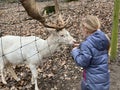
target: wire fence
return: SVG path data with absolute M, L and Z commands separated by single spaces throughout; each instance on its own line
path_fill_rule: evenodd
M 26 13 L 23 9 L 23 8 L 20 3 L 14 4 L 12 4 L 12 5 L 8 3 L 8 4 L 3 3 L 1 7 L 0 5 L 0 12 L 3 8 L 4 10 L 4 14 L 2 16 L 2 20 L 0 16 L 0 32 L 4 32 L 3 33 L 0 38 L 0 59 L 3 59 L 3 63 L 5 64 L 7 60 L 8 57 L 11 56 L 14 60 L 16 62 L 10 62 L 11 63 L 19 62 L 21 59 L 20 65 L 21 63 L 22 64 L 26 66 L 26 61 L 33 60 L 34 62 L 34 56 L 37 60 L 37 63 L 38 64 L 43 67 L 38 67 L 38 68 L 43 69 L 47 71 L 46 73 L 48 73 L 48 71 L 52 71 L 51 68 L 56 61 L 54 62 L 52 61 L 51 63 L 51 60 L 55 60 L 56 57 L 57 56 L 53 57 L 53 52 L 52 48 L 55 49 L 55 47 L 50 48 L 52 47 L 51 46 L 57 43 L 59 43 L 59 38 L 51 45 L 49 41 L 47 40 L 46 41 L 46 45 L 44 45 L 44 48 L 41 48 L 40 44 L 43 44 L 39 42 L 41 39 L 41 38 L 45 39 L 49 38 L 48 37 L 48 32 L 45 31 L 44 29 L 45 29 L 38 21 L 34 20 L 25 20 L 25 18 L 29 18 L 28 17 Z M 42 59 L 41 55 L 46 49 L 49 53 L 45 53 L 47 54 L 46 57 L 49 54 L 50 57 L 45 60 L 50 60 L 44 64 L 45 61 L 43 61 L 44 59 Z M 10 40 L 9 38 L 8 44 L 7 42 L 5 46 L 4 40 L 5 40 L 4 38 L 8 35 L 12 35 L 16 37 Z M 63 71 L 63 67 L 56 67 L 57 70 L 58 68 L 57 72 L 59 72 L 59 73 Z M 30 55 L 28 56 L 26 56 L 24 52 L 25 51 L 27 51 L 28 47 L 31 46 L 33 47 L 33 48 L 31 48 L 30 47 L 27 53 Z M 29 71 L 27 67 L 27 70 L 26 67 L 22 68 L 21 64 L 20 66 L 21 69 L 17 70 L 20 71 L 22 69 L 23 72 L 25 68 L 27 71 L 27 72 Z M 38 69 L 39 75 L 42 76 L 43 74 L 43 72 L 40 72 L 39 69 Z M 5 47 L 6 46 L 8 46 L 9 51 L 6 52 Z M 58 58 L 61 62 L 61 59 L 63 62 L 62 56 Z M 9 42 L 14 42 L 14 43 L 10 45 Z M 34 48 L 35 52 L 31 50 Z M 19 58 L 14 58 L 14 57 L 18 57 Z M 18 72 L 17 72 L 18 75 L 20 73 Z M 32 53 L 33 54 L 30 54 L 28 53 Z M 24 42 L 27 41 L 29 42 Z M 50 66 L 48 65 L 51 64 Z M 36 65 L 36 66 L 37 67 L 38 65 Z M 11 14 L 12 12 L 12 16 Z M 32 40 L 31 38 L 32 36 Z M 42 37 L 40 38 L 38 37 Z M 58 49 L 57 47 L 56 49 Z M 9 6 L 6 6 L 7 5 Z M 17 37 L 17 40 L 16 39 Z M 38 44 L 39 43 L 39 46 Z M 9 58 L 8 60 L 9 61 Z M 19 65 L 18 66 L 19 68 Z
M 40 58 L 41 52 L 42 52 L 46 49 L 50 50 L 49 51 L 49 53 L 52 57 L 52 52 L 53 52 L 50 47 L 51 46 L 47 40 L 47 44 L 45 48 L 40 49 L 38 48 L 42 46 L 38 46 L 38 41 L 39 43 L 40 38 L 36 37 L 33 37 L 31 41 L 29 37 L 26 37 L 27 41 L 28 40 L 30 41 L 28 43 L 24 43 L 24 41 L 22 33 L 24 28 L 23 29 L 21 24 L 19 25 L 19 29 L 20 35 L 19 33 L 20 38 L 19 36 L 19 41 L 16 41 L 15 43 L 14 40 L 15 38 L 16 40 L 16 36 L 14 39 L 13 37 L 13 41 L 9 41 L 6 43 L 4 44 L 9 44 L 9 42 L 13 42 L 14 42 L 13 44 L 14 46 L 17 45 L 19 45 L 17 43 L 21 44 L 16 48 L 15 47 L 10 51 L 6 53 L 5 52 L 5 48 L 9 48 L 13 47 L 13 46 L 11 46 L 7 45 L 10 47 L 7 47 L 3 46 L 4 41 L 2 37 L 0 38 L 1 42 L 0 43 L 1 43 L 0 47 L 1 49 L 1 53 L 0 57 L 5 57 L 8 55 L 9 55 L 16 52 L 17 54 L 19 50 L 20 54 L 20 55 L 23 60 L 24 61 L 29 59 L 37 55 L 37 56 L 39 59 L 40 60 L 41 60 L 41 56 Z M 27 57 L 25 57 L 23 50 L 24 49 L 29 46 L 31 45 L 34 45 L 34 50 L 36 50 L 31 56 Z M 11 25 L 7 22 L 6 21 L 6 16 L 4 16 L 4 21 L 2 22 L 0 22 L 2 26 L 4 24 L 5 25 L 6 24 Z M 21 23 L 22 22 L 21 19 L 23 15 L 22 15 L 19 13 L 18 14 L 18 23 Z M 22 11 L 20 7 L 20 3 L 18 3 L 17 8 L 18 9 L 17 12 L 20 12 Z M 14 33 L 17 32 L 18 32 L 18 27 L 16 24 L 14 27 Z M 59 39 L 57 40 L 53 43 L 52 42 L 53 45 L 59 42 Z M 5 30 L 1 29 L 0 28 L 1 32 L 5 32 L 3 31 Z M 37 28 L 34 28 L 34 31 L 37 31 L 35 29 Z M 4 27 L 7 28 L 7 26 Z M 15 36 L 17 35 L 16 33 Z M 30 49 L 32 48 L 28 48 Z M 32 50 L 28 50 L 30 51 Z M 27 52 L 29 53 L 31 52 Z M 2 58 L 4 59 L 6 58 Z M 30 30 L 29 31 L 30 33 Z

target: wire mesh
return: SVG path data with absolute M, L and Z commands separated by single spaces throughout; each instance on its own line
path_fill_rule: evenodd
M 18 21 L 7 21 L 6 18 L 6 14 L 5 16 L 6 12 L 4 15 L 4 19 L 0 25 L 5 25 L 5 26 L 4 30 L 1 27 L 1 32 L 4 31 L 4 32 L 3 37 L 0 38 L 0 47 L 1 51 L 0 52 L 0 59 L 1 57 L 3 61 L 3 65 L 7 64 L 6 63 L 6 61 L 12 63 L 12 64 L 17 63 L 15 64 L 20 64 L 22 63 L 25 67 L 26 61 L 27 61 L 30 66 L 31 63 L 32 65 L 31 60 L 35 61 L 34 58 L 34 56 L 36 60 L 37 59 L 35 63 L 33 64 L 35 64 L 37 68 L 39 63 L 39 65 L 43 64 L 43 60 L 41 59 L 45 56 L 41 57 L 42 56 L 42 52 L 47 49 L 47 52 L 44 54 L 47 54 L 46 57 L 49 53 L 50 55 L 48 56 L 52 56 L 53 51 L 51 47 L 53 45 L 57 43 L 58 45 L 59 41 L 59 38 L 54 41 L 54 43 L 50 44 L 51 42 L 48 41 L 46 37 L 46 44 L 48 44 L 44 46 L 47 46 L 43 48 L 39 48 L 41 43 L 42 42 L 38 42 L 42 39 L 35 35 L 37 30 L 40 34 L 42 30 L 38 30 L 38 29 L 40 26 L 39 27 L 36 25 L 39 25 L 37 21 L 30 21 L 33 25 L 32 32 L 31 29 L 26 28 L 28 29 L 27 32 L 29 32 L 29 36 L 27 38 L 26 32 L 25 34 L 22 32 L 25 32 L 24 25 L 25 25 L 25 21 L 23 20 L 23 16 L 25 15 L 20 14 L 24 12 L 23 9 L 22 7 L 21 9 L 21 5 L 19 2 L 16 7 L 17 11 L 12 14 L 17 13 L 17 15 L 16 15 L 18 19 Z M 6 43 L 5 43 L 5 39 L 3 39 L 7 36 L 5 35 L 10 35 L 11 38 L 13 36 L 14 38 L 10 40 Z M 30 55 L 27 56 L 25 52 L 24 54 L 25 49 L 27 49 L 29 48 L 25 48 L 30 46 L 32 45 L 32 47 L 33 47 L 35 51 L 30 50 L 33 48 L 30 48 L 29 49 L 27 53 Z M 14 42 L 10 45 L 7 45 L 9 47 L 4 47 L 6 46 L 5 44 L 9 44 L 9 42 Z M 9 27 L 13 28 L 12 29 L 8 31 L 5 30 Z M 11 60 L 10 61 L 9 56 L 12 57 L 12 59 L 16 59 L 15 60 Z M 46 69 L 48 70 L 46 71 L 50 70 L 51 67 L 50 67 Z M 53 47 L 55 51 L 58 48 Z M 52 60 L 55 58 L 51 57 L 51 61 Z M 25 38 L 27 42 L 28 41 L 26 44 L 25 40 Z M 30 39 L 32 36 L 32 40 Z M 31 72 L 32 73 L 33 73 L 32 69 Z M 32 52 L 32 54 L 29 54 L 30 53 Z M 15 58 L 13 57 L 17 57 L 18 58 Z M 30 26 L 31 28 L 32 26 L 32 25 Z M 49 63 L 52 64 L 52 63 L 53 62 Z M 44 28 L 39 28 L 42 29 Z M 19 54 L 18 56 L 16 55 Z M 1 61 L 0 63 L 2 64 Z M 14 19 L 13 17 L 12 19 Z M 44 68 L 43 66 L 42 68 Z M 9 51 L 6 51 L 7 50 Z M 4 67 L 3 68 L 4 70 Z M 2 68 L 1 69 L 2 71 Z
M 32 58 L 36 56 L 41 62 L 41 56 L 40 56 L 43 51 L 47 48 L 49 52 L 50 56 L 50 57 L 46 59 L 47 61 L 47 62 L 42 64 L 45 64 L 37 70 L 39 71 L 40 68 L 45 70 L 42 71 L 44 72 L 40 72 L 39 75 L 39 79 L 42 75 L 42 78 L 44 78 L 43 75 L 45 73 L 49 74 L 49 72 L 54 73 L 52 74 L 58 73 L 60 73 L 53 78 L 56 78 L 60 76 L 58 75 L 62 75 L 62 73 L 64 70 L 64 64 L 66 64 L 66 62 L 65 60 L 69 59 L 69 55 L 67 59 L 62 57 L 66 57 L 66 53 L 64 52 L 63 48 L 62 48 L 60 53 L 55 52 L 54 56 L 52 53 L 53 53 L 51 49 L 51 44 L 50 45 L 48 40 L 47 43 L 46 47 L 39 50 L 39 46 L 38 44 L 39 40 L 38 37 L 41 37 L 47 39 L 48 35 L 47 34 L 49 33 L 42 29 L 44 29 L 44 28 L 39 22 L 34 20 L 30 20 L 23 8 L 22 8 L 20 3 L 19 2 L 16 6 L 16 8 L 11 6 L 10 8 L 9 6 L 9 12 L 12 12 L 13 14 L 13 18 L 8 20 L 7 18 L 6 20 L 6 15 L 9 16 L 7 12 L 4 15 L 4 20 L 1 25 L 5 25 L 5 26 L 4 30 L 2 29 L 0 29 L 4 31 L 6 32 L 2 35 L 9 35 L 20 36 L 20 37 L 17 42 L 19 42 L 19 47 L 12 49 L 11 50 L 11 51 L 4 54 L 6 56 L 16 52 L 19 50 L 20 52 L 21 58 L 25 61 L 30 59 L 35 60 Z M 36 52 L 33 53 L 29 56 L 24 56 L 23 49 L 24 47 L 24 49 L 30 45 L 33 45 L 34 43 L 34 48 L 36 48 Z M 24 67 L 27 71 L 27 74 L 29 70 L 28 66 L 27 68 L 20 65 L 20 66 L 18 65 L 15 69 L 16 72 L 18 70 L 17 74 L 19 75 L 20 69 L 24 74 Z M 21 37 L 25 37 L 28 36 L 38 36 L 36 37 L 27 43 L 23 43 L 23 38 Z M 53 44 L 55 44 L 59 42 L 59 39 L 52 43 Z M 40 86 L 41 81 L 40 79 L 37 80 L 40 80 L 39 84 Z M 1 42 L 3 42 L 3 39 L 1 39 Z M 29 23 L 29 25 L 25 25 L 28 23 Z M 0 55 L 1 58 L 3 56 L 1 55 Z M 2 45 L 4 44 L 2 43 L 1 43 Z M 26 18 L 27 20 L 24 19 Z M 23 14 L 24 12 L 24 16 Z M 16 19 L 17 17 L 17 21 Z M 8 32 L 7 30 L 8 28 Z M 28 53 L 30 53 L 29 51 Z M 4 61 L 6 61 L 5 59 Z M 25 64 L 24 66 L 26 66 Z M 25 82 L 27 82 L 26 80 Z M 33 90 L 32 88 L 31 90 Z M 13 9 L 14 8 L 16 9 Z M 15 11 L 12 11 L 13 10 Z M 63 55 L 60 55 L 61 54 Z M 17 62 L 17 59 L 16 60 Z M 19 67 L 21 68 L 18 68 Z
M 19 41 L 20 44 L 19 47 L 15 48 L 12 48 L 14 49 L 6 53 L 4 53 L 3 46 L 3 40 L 1 36 L 1 47 L 0 47 L 2 50 L 2 55 L 1 53 L 0 57 L 6 56 L 19 50 L 20 50 L 21 56 L 23 60 L 24 61 L 29 59 L 36 55 L 37 55 L 39 59 L 41 59 L 40 54 L 41 56 L 41 52 L 45 50 L 47 48 L 49 51 L 50 56 L 52 56 L 53 51 L 51 50 L 50 46 L 51 46 L 47 40 L 47 46 L 46 47 L 41 49 L 40 51 L 38 48 L 39 46 L 37 44 L 39 40 L 39 38 L 38 37 L 34 37 L 34 40 L 32 40 L 26 44 L 22 43 L 24 40 L 21 38 L 23 38 L 23 34 L 24 30 L 23 31 L 24 27 L 23 24 L 20 23 L 23 23 L 22 19 L 24 18 L 22 16 L 24 15 L 21 15 L 21 12 L 24 10 L 20 7 L 21 5 L 19 2 L 17 6 L 17 11 L 15 12 L 18 12 L 17 18 L 18 16 L 18 21 L 14 23 L 14 30 L 14 32 L 12 33 L 15 37 L 17 35 L 18 36 L 19 35 L 20 36 Z M 22 50 L 24 49 L 22 48 L 29 46 L 31 44 L 33 44 L 34 43 L 36 51 L 37 52 L 33 53 L 34 54 L 28 57 L 25 57 L 25 56 Z M 6 20 L 6 16 L 4 16 L 4 21 L 1 23 L 7 26 L 5 26 L 6 30 L 8 26 L 12 26 L 13 26 L 12 24 L 13 24 L 13 22 L 11 23 L 10 21 L 9 24 Z M 53 45 L 57 43 L 59 43 L 59 39 L 57 40 L 53 43 Z M 37 31 L 35 29 L 37 28 L 34 28 L 34 31 Z M 2 30 L 1 28 L 1 32 L 4 32 Z M 11 31 L 13 30 L 9 31 L 9 32 L 13 32 Z M 7 35 L 10 33 L 5 34 Z M 35 21 L 36 23 L 38 22 L 36 21 Z M 31 32 L 30 29 L 29 32 Z M 9 49 L 11 47 L 10 45 Z M 14 42 L 13 44 L 15 44 Z M 30 53 L 29 51 L 28 53 Z

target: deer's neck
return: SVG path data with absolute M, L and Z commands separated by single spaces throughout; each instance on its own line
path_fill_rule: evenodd
M 50 38 L 49 36 L 47 40 L 46 38 L 46 42 L 48 45 L 48 47 L 53 54 L 59 46 L 60 45 L 58 41 L 59 41 L 58 37 L 53 35 L 50 36 Z
M 41 54 L 42 54 L 43 57 L 47 57 L 51 55 L 58 49 L 59 45 L 60 45 L 58 41 L 58 37 L 56 35 L 56 37 L 52 35 L 48 37 L 45 41 L 44 45 L 44 49 Z

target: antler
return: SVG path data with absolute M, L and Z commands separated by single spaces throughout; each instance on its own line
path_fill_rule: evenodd
M 38 7 L 38 3 L 34 0 L 20 0 L 20 1 L 27 12 L 29 16 L 33 17 L 32 18 L 37 20 L 42 23 L 45 27 L 49 28 L 53 28 L 57 30 L 60 30 L 66 27 L 67 23 L 64 23 L 64 25 L 62 20 L 62 25 L 52 24 L 48 24 L 44 21 L 46 21 L 44 17 L 40 14 Z M 59 6 L 57 0 L 54 0 L 55 4 L 55 11 L 58 15 L 59 13 Z

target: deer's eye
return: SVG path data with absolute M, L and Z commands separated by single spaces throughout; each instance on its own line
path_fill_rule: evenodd
M 60 35 L 61 37 L 65 37 L 65 35 Z

